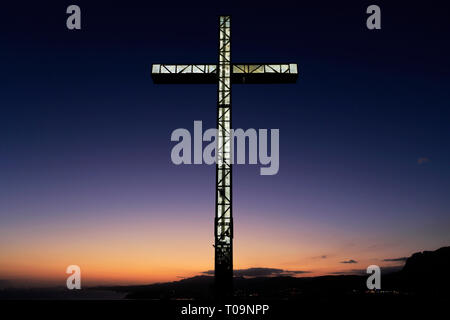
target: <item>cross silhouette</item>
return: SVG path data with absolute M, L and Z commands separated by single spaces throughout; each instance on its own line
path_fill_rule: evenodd
M 233 271 L 232 245 L 233 233 L 232 198 L 231 127 L 231 84 L 264 83 L 295 83 L 298 77 L 297 64 L 293 63 L 276 64 L 231 64 L 231 16 L 219 16 L 219 58 L 217 64 L 152 64 L 152 78 L 155 84 L 186 83 L 201 83 L 218 84 L 217 115 L 217 144 L 215 225 L 215 293 L 218 298 L 231 296 L 233 291 L 232 287 Z

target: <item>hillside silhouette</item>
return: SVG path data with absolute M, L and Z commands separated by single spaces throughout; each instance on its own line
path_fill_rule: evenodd
M 335 275 L 315 277 L 298 277 L 289 276 L 255 277 L 250 278 L 240 277 L 234 277 L 234 290 L 236 298 L 255 299 L 293 299 L 307 297 L 357 296 L 372 293 L 367 290 L 366 281 L 369 275 Z M 450 284 L 450 277 L 448 273 L 450 265 L 450 247 L 443 247 L 434 251 L 427 251 L 415 253 L 407 259 L 405 265 L 401 270 L 392 272 L 384 275 L 382 267 L 381 291 L 375 293 L 387 295 L 443 296 L 450 296 L 447 289 Z M 212 276 L 202 275 L 171 282 L 137 286 L 122 286 L 101 288 L 127 293 L 126 298 L 131 299 L 156 299 L 160 300 L 181 299 L 210 299 L 213 295 L 213 286 L 214 280 Z

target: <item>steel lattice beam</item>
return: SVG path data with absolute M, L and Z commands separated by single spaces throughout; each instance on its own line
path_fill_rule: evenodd
M 218 105 L 217 138 L 218 143 L 217 154 L 216 177 L 216 203 L 215 226 L 215 265 L 216 287 L 219 293 L 225 294 L 232 291 L 232 279 L 233 275 L 232 256 L 232 227 L 233 223 L 232 218 L 232 186 L 231 163 L 231 24 L 231 20 L 229 16 L 221 16 L 219 23 L 219 58 L 217 74 L 218 74 Z
M 298 77 L 297 64 L 284 64 L 275 63 L 271 64 L 231 64 L 231 81 L 233 84 L 256 83 L 260 84 L 287 83 L 295 83 Z M 171 65 L 163 64 L 152 64 L 152 78 L 155 83 L 194 83 L 217 84 L 218 80 L 218 65 L 212 64 Z

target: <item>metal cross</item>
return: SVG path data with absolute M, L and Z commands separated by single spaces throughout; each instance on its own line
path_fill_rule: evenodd
M 293 63 L 277 64 L 231 64 L 231 20 L 230 16 L 219 16 L 219 58 L 217 64 L 152 64 L 152 76 L 154 83 L 203 83 L 218 84 L 217 115 L 217 146 L 215 226 L 215 292 L 217 297 L 228 297 L 232 295 L 233 289 L 233 252 L 232 247 L 233 231 L 232 198 L 231 119 L 231 84 L 261 83 L 295 83 L 298 77 L 297 64 Z

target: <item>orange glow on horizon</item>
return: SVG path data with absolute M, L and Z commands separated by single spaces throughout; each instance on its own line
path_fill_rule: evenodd
M 179 219 L 174 222 L 170 219 L 154 221 L 144 217 L 132 219 L 121 217 L 105 222 L 95 221 L 95 218 L 61 222 L 56 221 L 32 225 L 28 223 L 8 228 L 1 234 L 0 255 L 0 279 L 8 279 L 25 284 L 53 285 L 64 286 L 68 276 L 65 272 L 67 266 L 74 264 L 80 266 L 83 286 L 107 285 L 148 284 L 158 282 L 174 281 L 201 274 L 205 271 L 213 269 L 213 239 L 211 222 L 207 220 L 201 224 Z M 272 268 L 294 271 L 309 271 L 296 276 L 308 277 L 366 268 L 369 264 L 386 265 L 380 258 L 396 257 L 405 253 L 398 248 L 382 247 L 369 249 L 370 240 L 346 238 L 345 232 L 321 225 L 313 225 L 305 220 L 301 228 L 291 226 L 288 222 L 268 223 L 262 217 L 260 221 L 240 221 L 236 225 L 234 261 L 234 269 L 243 269 L 255 267 Z M 358 264 L 342 264 L 341 261 L 350 259 L 358 260 Z

